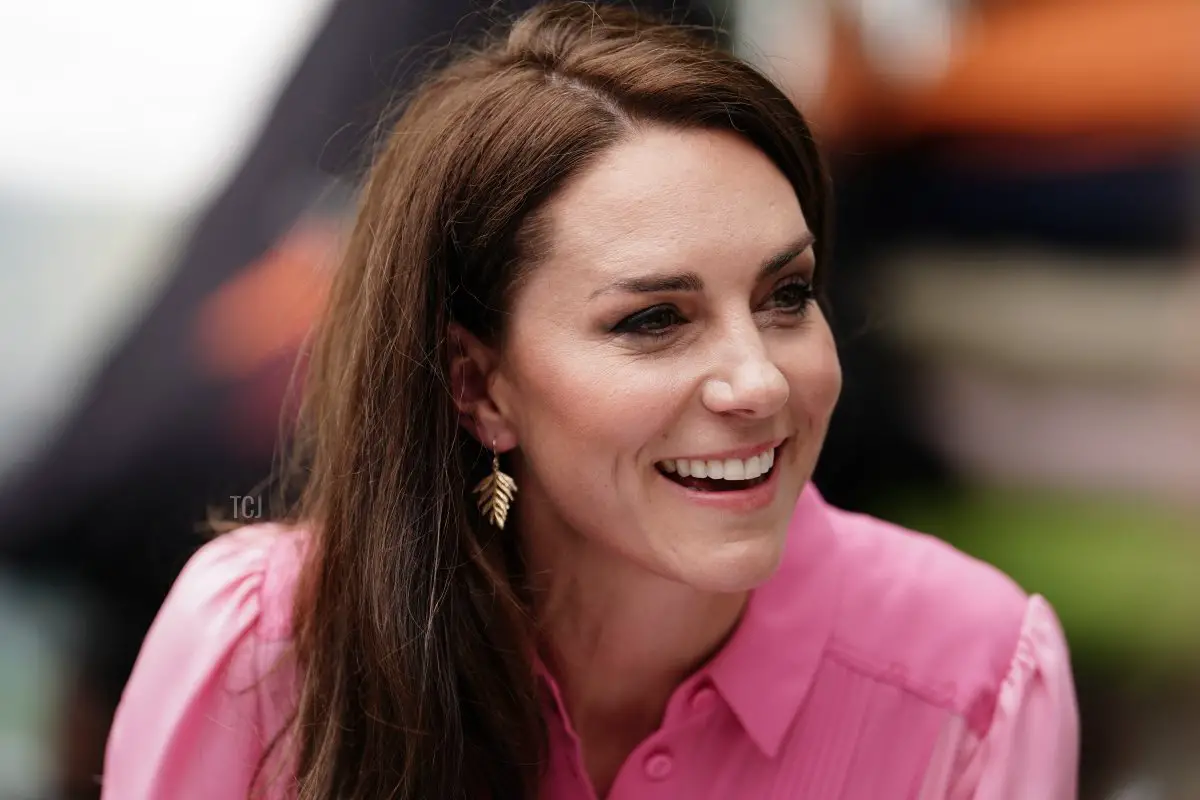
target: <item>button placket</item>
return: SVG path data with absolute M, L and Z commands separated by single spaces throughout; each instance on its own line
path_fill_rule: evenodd
M 643 762 L 643 767 L 646 777 L 653 781 L 664 781 L 674 772 L 674 758 L 670 751 L 664 748 L 660 748 L 648 755 Z
M 690 706 L 693 712 L 697 714 L 701 714 L 710 711 L 715 707 L 717 698 L 716 690 L 710 686 L 703 686 L 696 691 L 691 697 Z

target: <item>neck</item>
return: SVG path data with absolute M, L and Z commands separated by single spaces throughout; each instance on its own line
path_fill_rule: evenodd
M 733 629 L 745 603 L 745 595 L 705 595 L 655 578 L 643 582 L 631 581 L 621 585 L 573 583 L 546 588 L 539 593 L 538 613 L 544 655 L 556 678 L 577 728 L 590 717 L 650 716 L 649 723 L 657 726 L 671 692 L 715 653 Z
M 585 762 L 601 795 L 628 753 L 659 726 L 672 692 L 718 650 L 736 625 L 746 601 L 747 593 L 723 594 L 706 593 L 648 572 L 607 548 L 559 533 L 542 537 L 531 531 L 523 531 L 527 564 L 533 585 L 543 658 L 554 675 L 573 726 L 584 745 Z

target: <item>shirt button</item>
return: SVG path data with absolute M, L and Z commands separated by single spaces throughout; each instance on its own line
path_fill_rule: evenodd
M 673 759 L 669 753 L 665 751 L 659 751 L 649 756 L 646 760 L 644 766 L 645 772 L 648 778 L 657 781 L 665 780 L 671 773 L 673 769 L 674 763 Z
M 696 691 L 691 700 L 691 707 L 694 712 L 701 713 L 711 710 L 716 705 L 716 691 L 711 687 L 705 686 Z

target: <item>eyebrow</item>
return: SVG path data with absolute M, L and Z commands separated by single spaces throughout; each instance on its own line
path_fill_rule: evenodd
M 677 273 L 645 275 L 623 279 L 592 293 L 591 298 L 610 292 L 648 293 L 698 292 L 703 290 L 703 281 L 697 273 L 690 271 Z M 810 232 L 805 232 L 778 252 L 767 259 L 760 265 L 758 277 L 759 281 L 774 275 L 807 250 L 815 243 L 815 236 Z

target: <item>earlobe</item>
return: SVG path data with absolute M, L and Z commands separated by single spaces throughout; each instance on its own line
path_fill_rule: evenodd
M 460 424 L 482 444 L 491 449 L 493 440 L 501 452 L 515 446 L 515 437 L 510 426 L 491 395 L 490 386 L 492 375 L 498 361 L 493 350 L 460 325 L 452 323 L 449 330 L 450 348 L 450 385 L 456 409 L 459 413 Z

